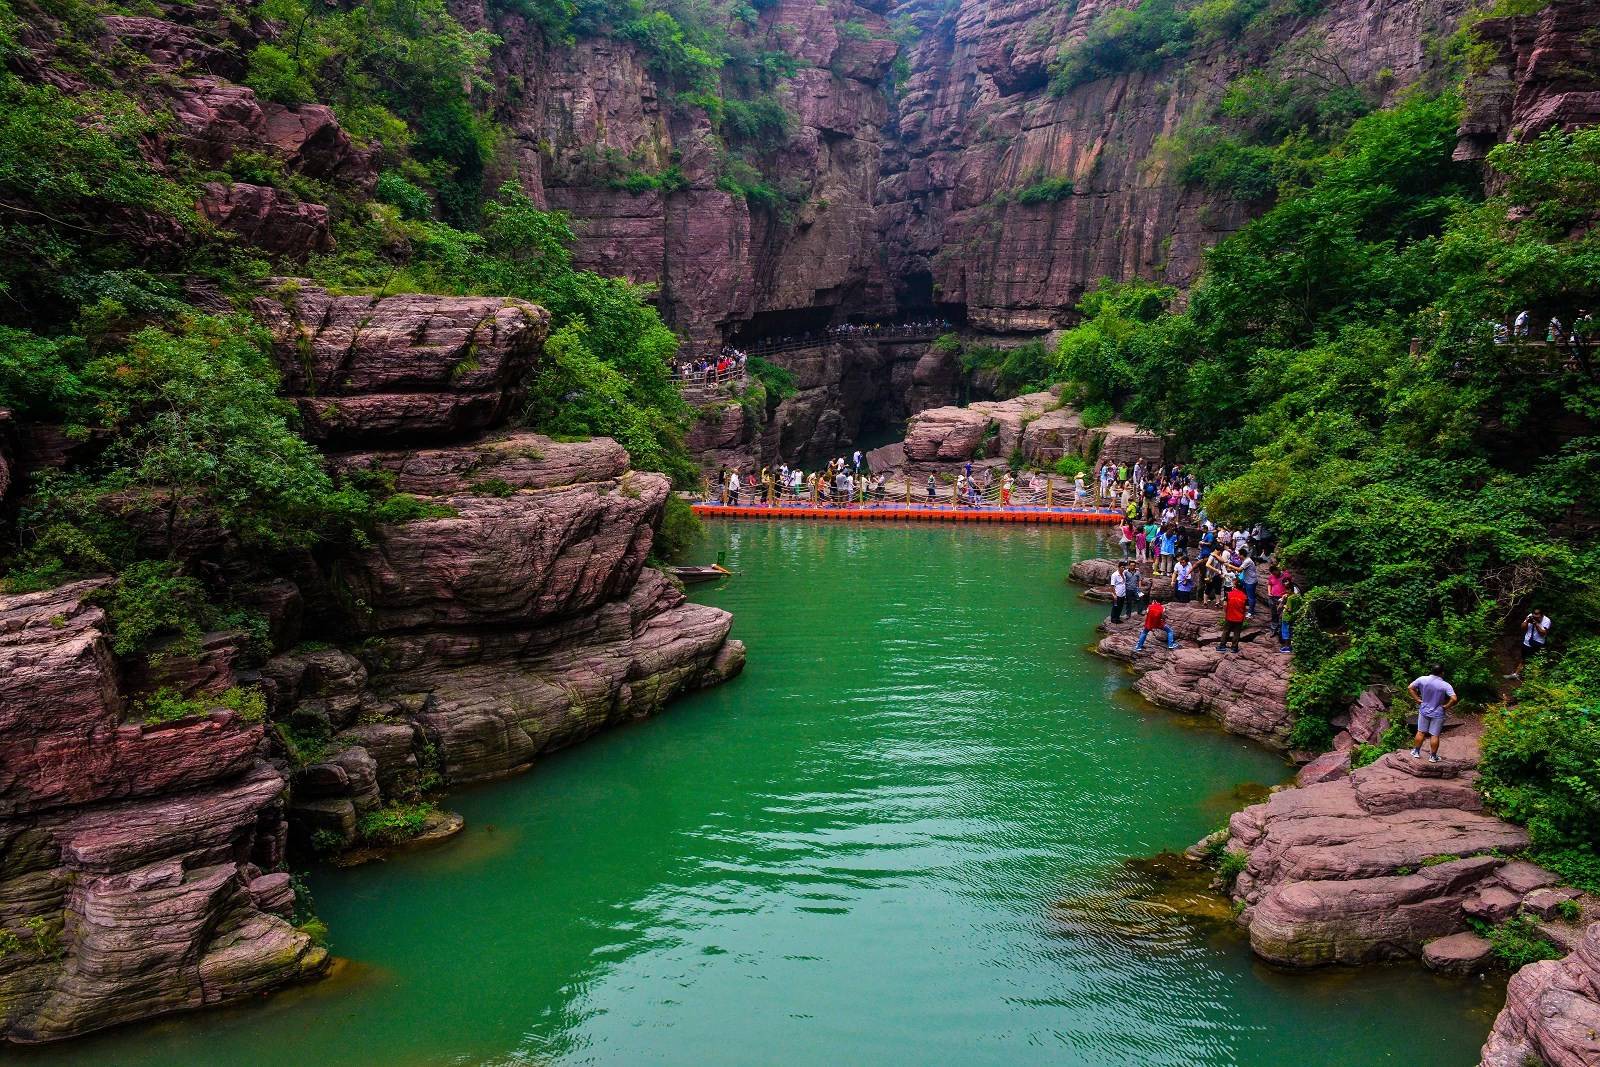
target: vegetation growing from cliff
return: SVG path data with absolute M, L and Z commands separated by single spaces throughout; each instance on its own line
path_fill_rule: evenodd
M 1489 713 L 1482 745 L 1481 786 L 1492 809 L 1528 827 L 1537 860 L 1590 892 L 1600 892 L 1600 638 L 1590 637 L 1573 642 L 1560 660 L 1533 666 L 1514 703 L 1501 705 Z
M 1063 49 L 1052 64 L 1050 89 L 1059 96 L 1079 86 L 1115 74 L 1153 70 L 1188 55 L 1192 49 L 1263 33 L 1285 19 L 1314 15 L 1326 0 L 1144 0 L 1132 8 L 1113 8 L 1099 15 L 1088 27 L 1083 40 Z
M 235 57 L 260 96 L 286 103 L 329 102 L 349 132 L 368 143 L 382 169 L 371 195 L 358 183 L 293 174 L 276 155 L 240 150 L 218 171 L 206 170 L 167 136 L 166 93 L 187 84 L 172 74 L 143 83 L 130 52 L 100 49 L 102 15 L 117 9 L 94 0 L 44 7 L 0 0 L 0 406 L 29 423 L 59 425 L 65 469 L 35 471 L 5 549 L 5 589 L 38 589 L 81 574 L 119 574 L 108 608 L 119 652 L 186 645 L 231 614 L 216 582 L 201 581 L 197 558 L 242 550 L 267 567 L 275 554 L 362 540 L 375 523 L 400 520 L 406 504 L 389 492 L 334 481 L 298 428 L 298 412 L 283 398 L 268 339 L 247 315 L 195 308 L 191 278 L 216 306 L 246 307 L 273 275 L 302 275 L 332 287 L 380 294 L 405 291 L 522 296 L 549 307 L 554 321 L 551 355 L 529 389 L 528 422 L 560 434 L 613 433 L 639 465 L 687 480 L 692 472 L 680 442 L 688 415 L 665 370 L 678 343 L 638 287 L 573 269 L 566 217 L 538 210 L 514 186 L 485 201 L 481 167 L 500 135 L 472 101 L 494 36 L 462 28 L 437 0 L 335 7 L 271 0 L 264 7 L 280 32 Z M 338 249 L 304 263 L 272 256 L 202 222 L 193 208 L 204 181 L 244 180 L 329 205 Z M 35 54 L 19 41 L 23 23 L 54 35 L 53 52 Z M 17 72 L 57 64 L 51 84 Z
M 1591 576 L 1600 556 L 1572 523 L 1591 513 L 1600 444 L 1592 434 L 1600 393 L 1593 375 L 1549 361 L 1542 350 L 1493 344 L 1491 324 L 1526 308 L 1564 316 L 1600 302 L 1600 239 L 1584 224 L 1600 199 L 1600 129 L 1499 148 L 1489 158 L 1506 185 L 1503 195 L 1484 201 L 1475 176 L 1451 162 L 1458 116 L 1454 98 L 1412 95 L 1395 108 L 1358 120 L 1340 144 L 1315 161 L 1308 184 L 1285 187 L 1278 206 L 1214 249 L 1184 311 L 1162 310 L 1167 294 L 1147 285 L 1105 288 L 1084 304 L 1086 323 L 1066 335 L 1058 352 L 1059 371 L 1140 421 L 1189 443 L 1211 484 L 1207 509 L 1223 523 L 1269 521 L 1306 592 L 1295 615 L 1295 668 L 1289 692 L 1297 748 L 1326 744 L 1332 718 L 1373 681 L 1402 684 L 1439 661 L 1469 703 L 1497 700 L 1504 648 L 1530 606 L 1552 608 L 1573 658 L 1600 621 Z M 1533 828 L 1543 857 L 1569 871 L 1596 871 L 1592 700 L 1553 673 L 1496 716 L 1484 749 L 1491 802 Z

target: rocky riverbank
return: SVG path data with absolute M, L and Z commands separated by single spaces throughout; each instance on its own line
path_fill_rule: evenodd
M 290 848 L 332 853 L 373 843 L 377 818 L 449 786 L 519 772 L 541 755 L 611 725 L 659 711 L 674 695 L 736 675 L 745 657 L 725 611 L 687 603 L 680 589 L 646 563 L 670 488 L 665 476 L 631 471 L 625 451 L 609 439 L 566 442 L 502 427 L 525 373 L 538 362 L 547 315 L 533 304 L 493 298 L 335 296 L 306 283 L 284 282 L 254 310 L 275 335 L 286 390 L 298 399 L 309 436 L 333 451 L 328 464 L 347 478 L 383 478 L 412 499 L 409 516 L 379 524 L 365 544 L 325 556 L 303 554 L 249 593 L 266 617 L 268 656 L 249 635 L 225 630 L 148 657 L 113 656 L 104 611 L 94 602 L 108 582 L 84 581 L 39 593 L 0 597 L 0 1031 L 9 1041 L 47 1041 L 145 1017 L 231 1001 L 320 973 L 328 963 L 287 873 Z M 169 530 L 175 550 L 237 563 L 213 530 Z M 146 703 L 157 688 L 184 703 L 176 720 L 157 721 Z
M 1365 694 L 1336 725 L 1341 728 L 1332 752 L 1312 758 L 1302 753 L 1296 783 L 1233 815 L 1228 826 L 1190 851 L 1221 863 L 1221 881 L 1255 954 L 1280 966 L 1303 967 L 1414 958 L 1443 973 L 1472 974 L 1495 966 L 1495 945 L 1481 933 L 1513 921 L 1525 936 L 1544 939 L 1566 954 L 1562 960 L 1530 964 L 1516 972 L 1482 1057 L 1487 1067 L 1540 1063 L 1560 1067 L 1600 1064 L 1600 903 L 1561 884 L 1557 875 L 1515 856 L 1529 844 L 1526 831 L 1487 812 L 1476 786 L 1480 723 L 1464 716 L 1445 731 L 1438 765 L 1394 751 L 1352 770 L 1354 746 L 1376 742 L 1387 727 L 1387 703 L 1375 692 Z M 1247 626 L 1238 655 L 1216 651 L 1220 612 L 1210 607 L 1169 603 L 1167 615 L 1179 645 L 1170 652 L 1158 638 L 1134 653 L 1140 622 L 1102 623 L 1098 653 L 1130 663 L 1137 691 L 1163 709 L 1214 717 L 1224 728 L 1286 751 L 1292 717 L 1285 704 L 1291 657 L 1279 654 L 1259 624 Z M 1071 577 L 1100 599 L 1111 561 L 1090 559 L 1074 567 Z

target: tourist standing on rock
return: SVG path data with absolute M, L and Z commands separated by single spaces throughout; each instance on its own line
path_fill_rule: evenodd
M 1157 573 L 1171 575 L 1174 569 L 1177 547 L 1177 534 L 1175 526 L 1169 524 L 1161 531 L 1159 546 L 1159 564 Z
M 1246 618 L 1253 618 L 1256 598 L 1258 574 L 1256 562 L 1249 549 L 1245 548 L 1238 553 L 1239 558 L 1233 565 L 1238 577 L 1239 584 L 1245 594 L 1247 603 Z
M 1135 534 L 1131 521 L 1124 519 L 1119 528 L 1119 543 L 1121 551 L 1121 558 L 1124 562 L 1128 560 L 1133 549 Z
M 1173 582 L 1175 599 L 1180 603 L 1187 603 L 1191 600 L 1195 584 L 1195 566 L 1189 559 L 1187 552 L 1180 552 L 1175 565 Z
M 1429 673 L 1414 680 L 1408 687 L 1408 692 L 1418 706 L 1418 723 L 1413 747 L 1409 754 L 1414 758 L 1421 758 L 1421 748 L 1426 738 L 1431 738 L 1429 761 L 1435 763 L 1442 762 L 1438 754 L 1440 738 L 1447 711 L 1458 702 L 1457 694 L 1449 682 L 1442 678 L 1442 668 L 1434 665 Z
M 1120 623 L 1127 606 L 1127 562 L 1123 560 L 1118 562 L 1110 577 L 1110 581 L 1113 595 L 1113 606 L 1111 618 L 1111 623 Z
M 1140 566 L 1136 564 L 1126 572 L 1127 595 L 1130 615 L 1142 607 L 1142 598 L 1148 591 Z
M 1140 634 L 1134 649 L 1135 653 L 1142 652 L 1149 634 L 1156 629 L 1164 631 L 1168 650 L 1176 649 L 1176 641 L 1172 628 L 1165 620 L 1165 607 L 1162 601 L 1153 599 L 1145 614 Z
M 1201 602 L 1208 600 L 1206 587 L 1209 581 L 1208 563 L 1216 545 L 1216 530 L 1208 524 L 1203 530 L 1199 539 L 1197 547 L 1197 561 L 1196 565 L 1201 589 Z
M 1222 599 L 1226 580 L 1229 576 L 1227 561 L 1222 551 L 1218 550 L 1213 552 L 1208 558 L 1206 587 L 1208 600 L 1220 603 Z
M 1144 562 L 1148 548 L 1148 536 L 1144 526 L 1136 526 L 1134 535 L 1135 555 L 1135 562 L 1140 564 Z
M 1240 638 L 1246 615 L 1246 607 L 1247 599 L 1243 591 L 1236 586 L 1231 576 L 1223 581 L 1227 588 L 1224 599 L 1223 630 L 1221 641 L 1217 647 L 1217 651 L 1227 651 L 1227 645 L 1231 636 L 1233 653 L 1240 653 Z
M 1291 629 L 1290 614 L 1293 598 L 1299 595 L 1298 587 L 1294 583 L 1292 576 L 1285 574 L 1286 591 L 1279 609 L 1278 635 L 1279 639 L 1279 653 L 1287 654 L 1292 652 L 1291 641 Z
M 1283 606 L 1288 594 L 1289 576 L 1277 563 L 1272 563 L 1268 569 L 1268 586 L 1267 597 L 1271 623 L 1274 633 L 1278 633 L 1283 617 Z

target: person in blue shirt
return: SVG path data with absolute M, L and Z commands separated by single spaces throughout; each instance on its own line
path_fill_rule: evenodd
M 1159 540 L 1159 556 L 1157 573 L 1168 574 L 1173 574 L 1176 555 L 1178 536 L 1174 525 L 1168 524 L 1166 528 L 1161 532 Z
M 1429 762 L 1436 763 L 1442 762 L 1438 754 L 1441 734 L 1447 711 L 1458 702 L 1457 694 L 1449 682 L 1442 678 L 1442 667 L 1434 666 L 1429 673 L 1414 680 L 1408 687 L 1408 692 L 1418 707 L 1418 724 L 1413 747 L 1409 754 L 1414 758 L 1421 758 L 1421 748 L 1426 738 L 1431 738 Z

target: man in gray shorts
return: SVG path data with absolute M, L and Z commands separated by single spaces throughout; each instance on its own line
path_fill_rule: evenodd
M 1421 748 L 1426 737 L 1431 737 L 1429 762 L 1441 762 L 1439 755 L 1440 736 L 1445 720 L 1446 712 L 1458 702 L 1458 697 L 1452 686 L 1441 677 L 1441 668 L 1435 665 L 1429 673 L 1414 680 L 1408 687 L 1409 693 L 1418 706 L 1418 725 L 1413 747 L 1409 754 L 1414 758 L 1421 758 Z

